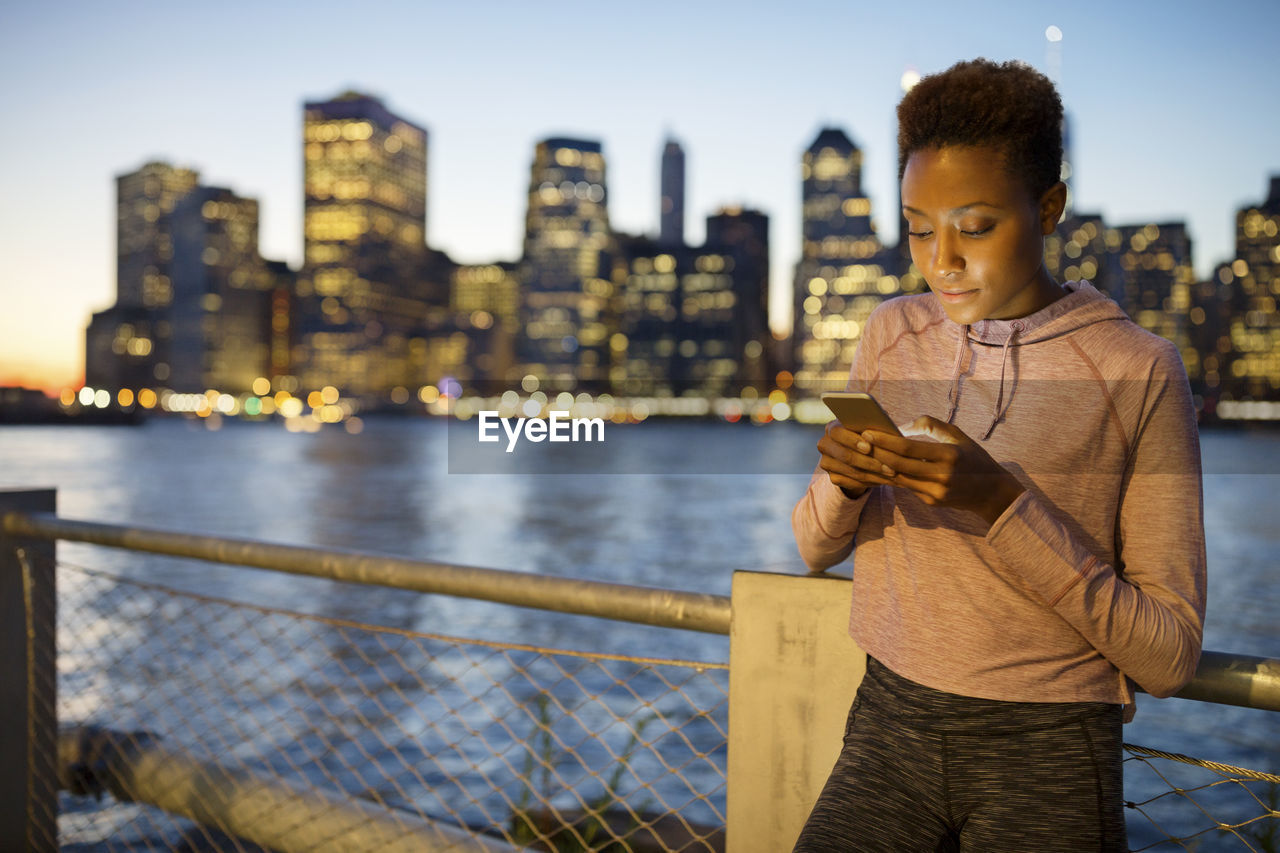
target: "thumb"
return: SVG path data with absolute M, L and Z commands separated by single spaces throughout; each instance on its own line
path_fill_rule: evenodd
M 932 416 L 925 415 L 919 417 L 903 430 L 903 436 L 921 435 L 929 437 L 941 443 L 954 444 L 962 444 L 968 437 L 956 426 Z

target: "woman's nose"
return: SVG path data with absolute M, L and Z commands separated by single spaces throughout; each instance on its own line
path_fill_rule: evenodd
M 955 238 L 939 233 L 934 243 L 934 256 L 933 263 L 936 274 L 946 277 L 955 277 L 965 270 L 965 262 Z

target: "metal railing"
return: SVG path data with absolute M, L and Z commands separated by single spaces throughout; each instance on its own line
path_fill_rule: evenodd
M 5 739 L 0 768 L 26 767 L 26 775 L 1 772 L 0 826 L 19 815 L 27 849 L 56 849 L 58 829 L 87 838 L 102 827 L 63 794 L 60 806 L 50 789 L 112 795 L 125 811 L 111 833 L 141 833 L 213 849 L 244 849 L 245 839 L 271 849 L 566 850 L 723 850 L 727 791 L 735 789 L 727 770 L 728 665 L 589 653 L 464 639 L 334 619 L 194 594 L 54 561 L 52 541 L 77 542 L 690 630 L 728 634 L 734 605 L 725 597 L 60 519 L 51 512 L 51 493 L 20 493 L 21 512 L 0 492 L 0 624 L 5 650 L 24 649 L 17 678 L 4 678 L 0 725 L 28 736 Z M 1280 660 L 1205 651 L 1195 678 L 1179 697 L 1280 711 Z M 1236 778 L 1215 769 L 1219 779 L 1243 787 L 1258 805 L 1258 816 L 1208 817 L 1210 830 L 1256 839 L 1278 818 L 1274 793 L 1255 788 L 1267 778 Z M 50 624 L 55 579 L 63 602 L 55 658 Z M 1132 761 L 1169 760 L 1161 753 L 1127 745 Z M 98 675 L 128 688 L 105 697 L 94 685 Z M 1220 787 L 1169 784 L 1177 798 Z M 79 724 L 56 735 L 56 720 Z M 1168 836 L 1180 844 L 1202 831 Z
M 331 549 L 317 549 L 221 537 L 196 536 L 179 532 L 63 519 L 50 512 L 5 513 L 0 531 L 9 536 L 75 542 L 263 569 L 335 580 L 476 599 L 556 612 L 728 635 L 732 600 L 724 596 L 455 565 Z M 1204 650 L 1193 680 L 1175 695 L 1180 698 L 1280 711 L 1280 659 Z
M 328 549 L 324 550 L 220 537 L 197 536 L 178 532 L 62 519 L 52 513 L 7 513 L 2 530 L 9 536 L 82 543 L 257 568 L 348 582 L 476 599 L 552 611 L 721 634 L 729 633 L 730 599 L 722 596 L 456 565 Z

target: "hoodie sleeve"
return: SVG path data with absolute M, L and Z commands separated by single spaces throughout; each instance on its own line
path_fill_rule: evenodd
M 845 560 L 853 550 L 854 538 L 862 511 L 870 497 L 879 487 L 870 488 L 857 498 L 849 498 L 840 487 L 831 482 L 829 474 L 819 466 L 815 466 L 807 491 L 792 510 L 791 522 L 800 555 L 811 572 L 821 572 Z M 869 316 L 855 353 L 846 390 L 870 391 L 876 372 L 876 362 L 879 351 L 880 329 L 884 321 L 885 302 Z
M 999 554 L 1054 609 L 1120 670 L 1154 697 L 1174 695 L 1194 675 L 1201 651 L 1206 591 L 1206 567 L 1199 440 L 1188 383 L 1179 361 L 1175 370 L 1165 357 L 1163 376 L 1153 376 L 1130 456 L 1117 513 L 1116 545 L 1119 567 L 1106 564 L 1092 553 L 1030 489 L 1022 494 L 992 526 L 986 538 Z
M 855 534 L 862 510 L 874 489 L 869 489 L 855 499 L 849 498 L 839 487 L 832 483 L 827 472 L 819 467 L 814 471 L 807 491 L 794 508 L 791 517 L 793 530 L 801 556 L 811 572 L 821 572 L 843 561 L 852 552 Z

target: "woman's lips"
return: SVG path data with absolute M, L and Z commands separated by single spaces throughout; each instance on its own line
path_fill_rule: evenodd
M 954 303 L 963 301 L 977 294 L 978 290 L 961 290 L 957 291 L 939 290 L 936 292 L 940 299 L 946 302 Z

